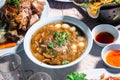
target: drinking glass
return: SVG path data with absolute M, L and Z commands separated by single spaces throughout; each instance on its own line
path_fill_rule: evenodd
M 26 75 L 25 77 L 24 71 L 22 65 L 20 56 L 17 54 L 5 54 L 7 55 L 0 56 L 0 72 L 4 79 L 7 80 L 26 80 Z
M 49 74 L 48 74 L 44 72 L 37 72 L 33 74 L 29 77 L 29 79 L 27 80 L 52 80 Z

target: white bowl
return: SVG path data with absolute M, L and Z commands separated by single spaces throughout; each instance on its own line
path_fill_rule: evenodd
M 111 50 L 120 50 L 120 44 L 110 44 L 106 46 L 105 46 L 102 51 L 101 54 L 102 59 L 106 65 L 112 68 L 119 69 L 120 69 L 120 67 L 113 66 L 107 63 L 105 59 L 107 52 Z M 118 54 L 120 54 L 119 52 Z
M 7 0 L 0 0 L 0 9 L 3 7 L 6 1 Z
M 116 42 L 119 36 L 119 32 L 118 31 L 113 25 L 105 24 L 101 24 L 96 26 L 95 26 L 92 31 L 92 36 L 96 44 L 102 47 L 107 46 L 105 45 L 112 44 L 110 43 L 102 43 L 98 42 L 95 38 L 98 33 L 103 32 L 107 32 L 113 35 L 114 39 L 114 41 L 112 43 L 113 43 Z
M 58 17 L 54 17 L 44 18 L 44 20 L 40 21 L 39 21 L 32 26 L 27 32 L 24 39 L 24 49 L 27 55 L 30 59 L 31 60 L 35 63 L 43 67 L 55 69 L 68 67 L 73 65 L 79 62 L 80 61 L 88 54 L 92 47 L 93 41 L 90 29 L 89 30 L 88 26 L 86 26 L 83 22 L 78 20 L 78 19 L 72 17 L 64 16 L 60 16 Z M 30 46 L 31 38 L 34 33 L 39 29 L 45 25 L 53 22 L 61 22 L 59 21 L 67 22 L 75 25 L 81 29 L 84 33 L 87 39 L 87 46 L 84 52 L 79 58 L 72 62 L 68 64 L 64 65 L 57 65 L 59 66 L 44 64 L 46 63 L 41 62 L 34 57 L 31 51 Z

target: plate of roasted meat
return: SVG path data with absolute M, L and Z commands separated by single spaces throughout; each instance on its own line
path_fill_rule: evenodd
M 6 0 L 5 4 L 4 5 L 0 10 L 0 55 L 5 54 L 3 53 L 14 52 L 15 50 L 22 41 L 23 41 L 24 37 L 24 36 L 29 28 L 35 23 L 40 20 L 41 20 L 46 17 L 47 17 L 47 16 L 49 12 L 49 5 L 47 1 L 48 0 Z

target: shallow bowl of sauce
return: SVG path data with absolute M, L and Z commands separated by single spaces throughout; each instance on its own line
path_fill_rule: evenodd
M 101 24 L 96 26 L 95 26 L 92 31 L 92 35 L 94 40 L 96 44 L 102 47 L 103 47 L 109 44 L 116 42 L 119 36 L 119 32 L 118 31 L 113 25 L 105 24 Z
M 107 65 L 112 68 L 120 69 L 120 44 L 110 44 L 106 46 L 105 46 L 102 51 L 101 54 L 101 56 L 103 60 L 106 64 Z

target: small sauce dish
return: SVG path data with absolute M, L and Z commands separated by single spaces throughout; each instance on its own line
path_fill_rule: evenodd
M 120 69 L 120 44 L 110 44 L 106 46 L 105 46 L 102 51 L 101 54 L 101 56 L 103 60 L 106 65 L 112 68 L 119 69 Z
M 96 26 L 95 26 L 92 31 L 92 35 L 94 40 L 96 44 L 102 47 L 104 47 L 109 44 L 116 42 L 119 36 L 119 32 L 118 31 L 113 25 L 105 24 L 101 24 Z

